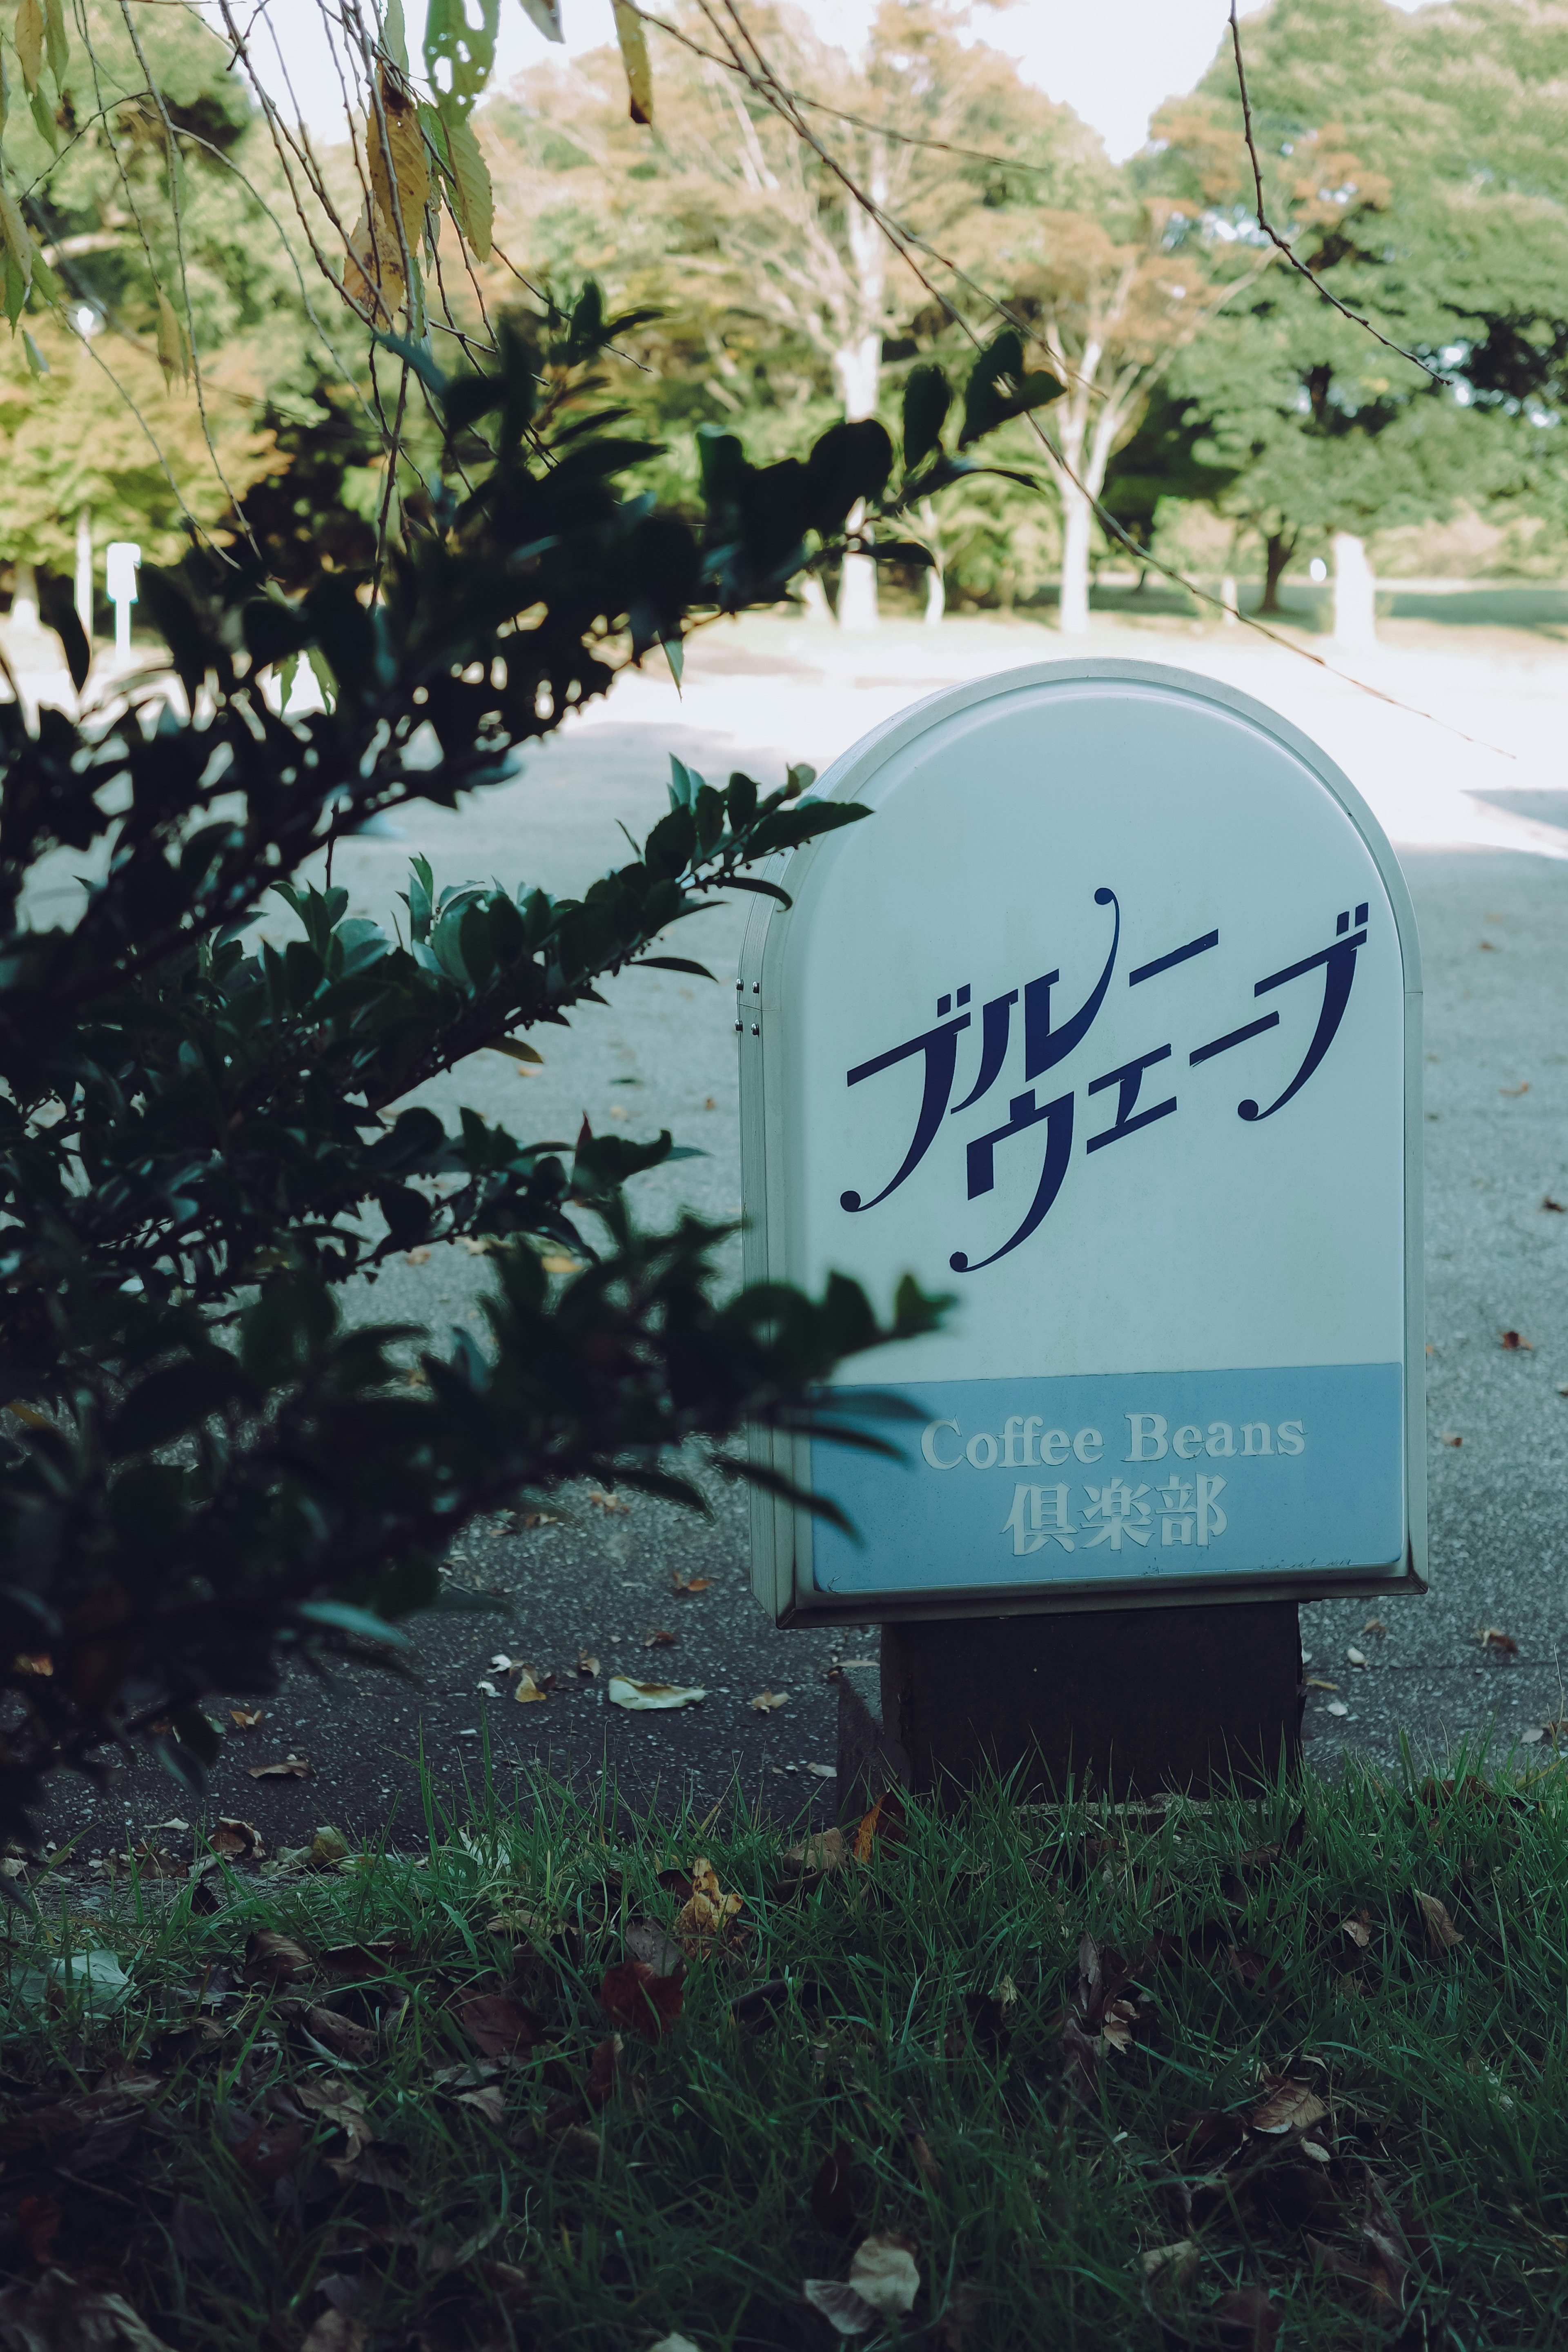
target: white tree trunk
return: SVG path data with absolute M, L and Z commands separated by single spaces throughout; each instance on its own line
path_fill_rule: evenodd
M 1060 485 L 1063 530 L 1058 625 L 1061 634 L 1072 635 L 1086 634 L 1089 629 L 1089 579 L 1091 514 L 1089 502 L 1072 482 L 1064 479 Z
M 880 330 L 864 335 L 834 354 L 834 374 L 847 421 L 857 421 L 876 415 L 881 353 Z M 870 556 L 851 553 L 844 556 L 837 604 L 839 627 L 858 632 L 875 629 L 878 624 L 877 565 Z M 862 519 L 863 509 L 857 506 L 849 519 L 850 528 L 857 528 Z
M 93 628 L 94 562 L 92 520 L 89 510 L 83 509 L 79 515 L 76 536 L 75 564 L 75 608 L 84 632 L 90 645 Z
M 1222 618 L 1224 625 L 1236 625 L 1239 620 L 1237 583 L 1235 574 L 1227 572 L 1222 578 L 1220 584 L 1220 599 L 1223 608 Z
M 40 627 L 35 568 L 31 563 L 18 562 L 15 568 L 11 621 L 14 628 L 35 631 Z
M 834 615 L 820 578 L 816 572 L 807 572 L 801 580 L 799 593 L 805 616 L 808 621 L 831 623 Z
M 943 573 L 939 566 L 933 564 L 927 570 L 925 600 L 923 618 L 927 626 L 937 626 L 941 625 L 945 615 L 945 586 Z
M 1362 538 L 1348 532 L 1337 532 L 1332 537 L 1334 644 L 1346 651 L 1364 650 L 1375 644 L 1375 582 Z

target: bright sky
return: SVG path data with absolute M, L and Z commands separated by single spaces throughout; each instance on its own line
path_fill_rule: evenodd
M 1018 58 L 1025 76 L 1101 131 L 1112 157 L 1120 161 L 1142 145 L 1150 115 L 1164 99 L 1192 88 L 1226 36 L 1228 0 L 1019 0 L 997 9 L 981 2 L 973 20 L 978 37 Z M 275 30 L 295 98 L 310 127 L 330 139 L 344 135 L 341 93 L 321 31 L 315 0 L 264 0 L 265 17 Z M 519 71 L 554 52 L 525 16 L 520 0 L 502 0 L 495 83 L 504 87 Z M 614 41 L 611 0 L 560 0 L 569 53 Z M 875 0 L 800 0 L 806 14 L 840 43 L 861 38 Z M 278 58 L 266 59 L 267 41 L 258 27 L 257 61 L 281 102 L 287 103 Z M 423 0 L 404 0 L 410 52 L 416 63 L 424 17 Z M 1394 0 L 1405 8 L 1428 5 L 1428 0 Z M 657 82 L 658 36 L 652 57 Z

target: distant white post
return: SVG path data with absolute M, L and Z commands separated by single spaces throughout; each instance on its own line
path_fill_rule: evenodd
M 1375 644 L 1375 582 L 1362 538 L 1348 532 L 1337 532 L 1332 535 L 1334 641 L 1338 646 L 1352 652 L 1369 648 Z
M 137 571 L 142 560 L 142 551 L 138 545 L 129 542 L 110 542 L 106 551 L 106 591 L 114 606 L 116 618 L 115 648 L 116 656 L 129 656 L 131 649 L 131 608 L 137 600 Z
M 79 514 L 76 537 L 75 578 L 75 608 L 85 635 L 90 644 L 93 628 L 93 546 L 92 520 L 89 510 L 84 508 Z

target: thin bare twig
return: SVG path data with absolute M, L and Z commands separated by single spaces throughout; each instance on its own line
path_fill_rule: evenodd
M 856 128 L 866 130 L 902 146 L 942 153 L 991 165 L 1001 170 L 1044 177 L 1055 176 L 1055 165 L 1028 163 L 963 145 L 901 131 L 889 124 L 873 121 L 781 85 L 791 102 Z M 741 70 L 732 61 L 704 47 L 674 24 L 629 0 L 633 14 L 668 36 L 691 53 L 732 71 Z
M 1244 123 L 1244 136 L 1254 175 L 1257 217 L 1259 228 L 1288 263 L 1328 303 L 1349 321 L 1360 326 L 1385 348 L 1421 369 L 1432 381 L 1450 386 L 1453 380 L 1415 354 L 1383 334 L 1368 318 L 1355 312 L 1335 296 L 1297 256 L 1289 241 L 1277 231 L 1267 216 L 1260 162 L 1255 140 L 1237 19 L 1237 0 L 1230 0 L 1229 19 Z

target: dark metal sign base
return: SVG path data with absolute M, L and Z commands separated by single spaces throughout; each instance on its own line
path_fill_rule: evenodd
M 1151 1797 L 1163 1790 L 1205 1796 L 1216 1785 L 1260 1788 L 1300 1764 L 1303 1698 L 1298 1610 L 1292 1600 L 1176 1610 L 1156 1608 L 1045 1616 L 886 1623 L 881 1630 L 880 1722 L 847 1678 L 841 1696 L 839 1789 L 846 1811 L 897 1780 L 918 1793 L 960 1793 L 984 1772 L 1018 1773 L 1018 1795 L 1059 1796 L 1067 1792 Z

